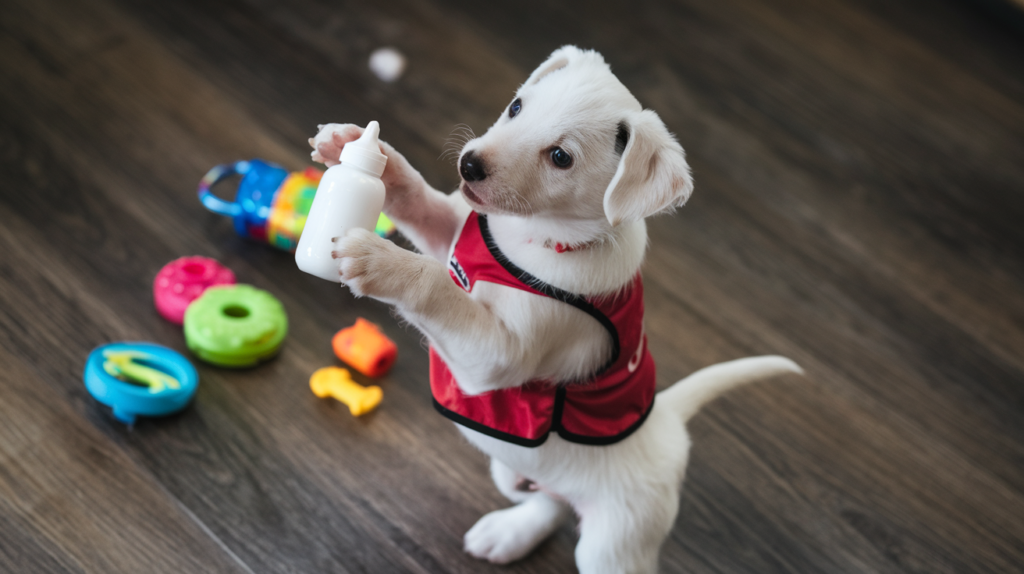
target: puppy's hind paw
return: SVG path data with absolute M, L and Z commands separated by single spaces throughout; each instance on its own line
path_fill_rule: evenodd
M 542 495 L 538 495 L 516 506 L 488 513 L 484 516 L 464 535 L 464 548 L 467 553 L 477 558 L 498 564 L 506 564 L 523 558 L 556 530 L 566 515 L 565 509 L 558 503 L 551 500 L 541 500 Z

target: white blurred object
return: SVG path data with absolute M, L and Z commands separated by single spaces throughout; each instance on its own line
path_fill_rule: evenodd
M 406 65 L 406 59 L 403 54 L 396 49 L 390 47 L 386 47 L 375 50 L 370 56 L 369 63 L 370 70 L 384 82 L 392 82 L 398 79 L 402 74 Z

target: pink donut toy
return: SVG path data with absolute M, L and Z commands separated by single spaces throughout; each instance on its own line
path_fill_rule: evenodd
M 180 258 L 170 262 L 161 269 L 154 280 L 154 300 L 157 311 L 167 320 L 179 325 L 183 324 L 185 312 L 190 303 L 201 295 L 207 288 L 217 285 L 233 285 L 236 281 L 234 273 L 214 259 L 198 256 Z

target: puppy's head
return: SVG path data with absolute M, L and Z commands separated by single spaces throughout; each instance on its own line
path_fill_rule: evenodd
M 482 136 L 466 143 L 459 158 L 459 170 L 463 179 L 460 190 L 476 211 L 568 219 L 605 220 L 611 225 L 638 220 L 685 203 L 693 187 L 684 151 L 653 111 L 645 110 L 613 74 L 599 53 L 566 46 L 556 51 L 530 75 L 496 123 Z

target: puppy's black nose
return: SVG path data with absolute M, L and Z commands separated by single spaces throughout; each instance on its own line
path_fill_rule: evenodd
M 479 181 L 486 178 L 486 173 L 483 160 L 478 156 L 474 152 L 470 151 L 461 158 L 460 167 L 460 173 L 465 181 Z

